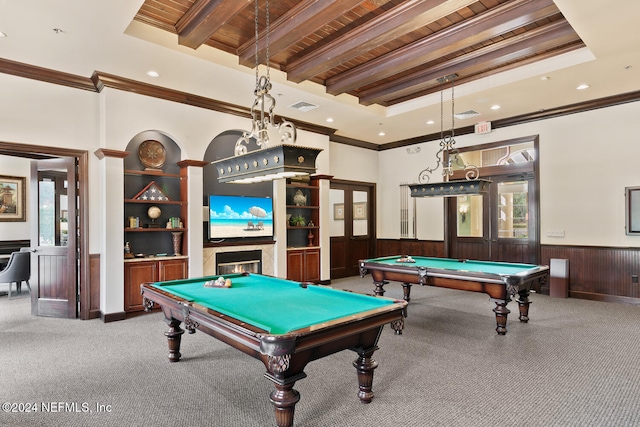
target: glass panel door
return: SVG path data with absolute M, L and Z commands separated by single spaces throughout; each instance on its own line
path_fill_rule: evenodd
M 510 181 L 508 182 L 500 182 L 497 187 L 498 199 L 497 208 L 498 216 L 497 220 L 498 228 L 498 238 L 527 238 L 529 233 L 528 196 L 528 181 Z
M 330 207 L 331 205 L 330 214 L 330 237 L 345 237 L 345 190 L 341 189 L 331 189 L 330 191 Z
M 457 196 L 457 237 L 483 237 L 484 231 L 483 223 L 484 219 L 483 198 L 481 195 L 466 195 L 462 196 Z
M 352 195 L 353 201 L 353 228 L 352 226 L 353 236 L 369 236 L 368 215 L 368 209 L 367 202 L 368 192 L 364 191 L 353 191 Z

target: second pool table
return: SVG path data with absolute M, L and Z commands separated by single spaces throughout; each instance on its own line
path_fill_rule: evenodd
M 168 340 L 170 362 L 180 361 L 180 342 L 184 330 L 179 326 L 183 321 L 185 329 L 191 333 L 199 330 L 261 361 L 266 369 L 265 376 L 275 384 L 276 390 L 270 394 L 270 401 L 274 405 L 277 426 L 293 426 L 294 408 L 300 398 L 293 386 L 296 381 L 306 377 L 304 369 L 308 363 L 346 349 L 354 350 L 358 355 L 352 366 L 356 368 L 359 387 L 358 398 L 368 404 L 373 398 L 372 386 L 373 373 L 378 364 L 372 357 L 384 324 L 389 324 L 399 334 L 403 327 L 405 301 L 361 294 L 255 274 L 242 273 L 223 276 L 231 281 L 231 287 L 206 287 L 207 282 L 217 277 L 209 277 L 141 284 L 143 304 L 148 312 L 156 304 L 160 306 L 170 329 L 165 334 Z
M 528 297 L 533 286 L 548 279 L 549 267 L 527 264 L 481 261 L 415 256 L 390 256 L 359 261 L 361 277 L 370 272 L 375 286 L 375 295 L 384 295 L 384 285 L 390 281 L 402 282 L 405 301 L 409 302 L 411 285 L 417 284 L 486 293 L 496 305 L 494 309 L 497 324 L 496 332 L 501 335 L 507 334 L 507 316 L 511 311 L 506 307 L 512 296 L 517 297 L 520 321 L 527 322 L 530 302 Z

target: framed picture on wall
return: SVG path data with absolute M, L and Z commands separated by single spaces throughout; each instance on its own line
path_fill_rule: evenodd
M 625 204 L 626 222 L 625 229 L 627 235 L 640 235 L 640 187 L 626 187 L 625 190 L 626 197 L 625 198 Z
M 358 203 L 353 203 L 353 219 L 356 220 L 367 220 L 366 202 L 356 202 Z
M 26 221 L 25 203 L 26 199 L 25 189 L 26 179 L 25 177 L 4 176 L 0 174 L 0 222 L 22 222 Z
M 344 204 L 342 203 L 336 203 L 333 205 L 334 209 L 334 220 L 344 220 Z

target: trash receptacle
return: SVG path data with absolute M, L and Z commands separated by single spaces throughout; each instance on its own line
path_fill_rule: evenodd
M 550 296 L 557 298 L 568 298 L 569 294 L 569 260 L 565 259 L 552 259 L 550 261 Z

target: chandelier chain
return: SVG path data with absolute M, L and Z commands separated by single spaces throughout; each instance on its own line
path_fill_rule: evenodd
M 443 81 L 440 81 L 440 137 L 441 141 L 444 140 L 444 94 Z
M 254 7 L 254 29 L 255 35 L 254 39 L 255 39 L 254 43 L 255 47 L 255 85 L 258 89 L 259 81 L 259 45 L 258 41 L 259 35 L 258 14 L 259 16 L 258 0 L 255 0 Z
M 269 49 L 270 41 L 269 37 L 270 31 L 270 15 L 269 0 L 266 0 L 266 63 L 267 71 L 266 73 L 268 81 L 270 78 L 269 69 L 270 71 L 270 54 Z
M 451 118 L 452 122 L 451 129 L 451 139 L 454 139 L 455 133 L 455 98 L 454 93 L 455 81 L 455 77 L 456 76 L 452 77 L 451 96 Z

